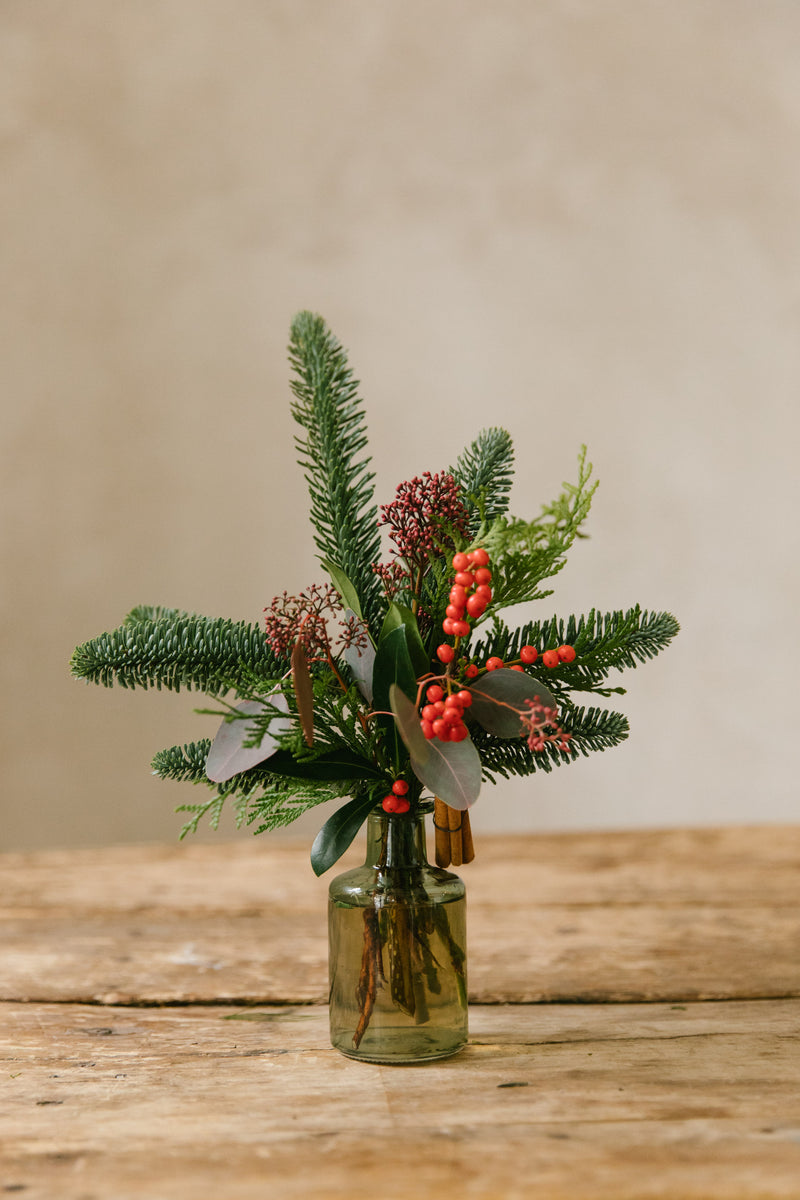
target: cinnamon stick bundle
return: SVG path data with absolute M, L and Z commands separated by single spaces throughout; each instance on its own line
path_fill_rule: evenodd
M 437 797 L 434 804 L 435 850 L 435 859 L 438 866 L 445 868 L 451 865 L 458 866 L 471 862 L 475 855 L 468 811 L 460 811 L 452 808 Z

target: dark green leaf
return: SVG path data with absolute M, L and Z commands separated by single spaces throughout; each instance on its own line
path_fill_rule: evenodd
M 369 812 L 375 805 L 375 798 L 370 793 L 352 799 L 333 814 L 320 830 L 313 843 L 311 853 L 311 865 L 316 875 L 320 876 L 332 866 L 350 846 Z
M 417 688 L 416 676 L 409 651 L 407 630 L 404 625 L 400 625 L 387 634 L 381 641 L 377 649 L 373 674 L 373 704 L 377 711 L 389 711 L 390 704 L 389 689 L 393 683 L 397 684 L 412 701 L 416 700 Z
M 430 669 L 430 661 L 422 641 L 417 620 L 410 608 L 394 601 L 389 607 L 381 632 L 381 641 L 393 630 L 402 627 L 406 629 L 407 646 L 416 677 L 426 674 Z
M 378 778 L 380 773 L 369 762 L 343 747 L 339 749 L 328 751 L 313 759 L 306 761 L 297 760 L 288 750 L 278 750 L 261 764 L 264 770 L 276 775 L 292 778 L 331 781 Z

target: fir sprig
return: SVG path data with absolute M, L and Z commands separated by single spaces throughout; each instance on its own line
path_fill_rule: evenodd
M 563 663 L 554 670 L 540 668 L 542 678 L 553 693 L 561 696 L 571 691 L 593 692 L 606 695 L 612 690 L 602 686 L 612 670 L 631 669 L 653 658 L 666 647 L 679 631 L 679 624 L 670 613 L 642 610 L 638 605 L 631 609 L 602 613 L 594 609 L 584 616 L 533 621 L 513 630 L 497 618 L 490 633 L 475 646 L 474 653 L 479 661 L 491 654 L 509 661 L 518 658 L 520 647 L 529 643 L 541 650 L 567 644 L 576 650 L 576 661 Z
M 512 439 L 508 432 L 501 428 L 490 428 L 482 431 L 474 441 L 460 455 L 455 466 L 449 470 L 461 488 L 467 500 L 471 515 L 471 533 L 474 535 L 481 523 L 490 523 L 507 512 L 514 469 L 514 453 Z
M 524 739 L 500 739 L 475 728 L 470 732 L 480 755 L 484 778 L 490 782 L 495 782 L 495 776 L 507 777 L 511 775 L 526 776 L 538 770 L 549 774 L 555 766 L 566 765 L 582 755 L 611 748 L 628 737 L 629 723 L 623 714 L 606 710 L 563 705 L 560 711 L 560 720 L 563 730 L 570 735 L 570 750 L 567 754 L 549 742 L 542 751 L 532 752 Z
M 362 614 L 376 633 L 381 586 L 372 568 L 379 556 L 380 542 L 377 526 L 377 510 L 373 502 L 373 473 L 368 470 L 369 457 L 359 457 L 367 446 L 367 435 L 362 403 L 344 351 L 320 317 L 305 311 L 295 318 L 291 328 L 290 361 L 296 375 L 291 387 L 296 399 L 290 411 L 305 433 L 296 440 L 310 495 L 310 512 L 315 542 L 323 558 L 342 569 L 360 598 Z
M 188 614 L 175 609 L 133 609 L 119 628 L 86 642 L 75 650 L 71 662 L 72 675 L 108 687 L 116 684 L 128 688 L 143 688 L 201 690 L 211 695 L 218 695 L 237 686 L 240 677 L 271 679 L 284 673 L 286 666 L 269 650 L 262 630 L 251 624 Z M 138 615 L 152 612 L 160 614 L 154 619 Z

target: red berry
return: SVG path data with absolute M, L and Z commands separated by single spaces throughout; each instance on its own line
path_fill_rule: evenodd
M 525 645 L 520 650 L 520 657 L 523 663 L 527 664 L 531 664 L 535 662 L 538 656 L 538 652 L 536 648 L 529 645 Z
M 470 691 L 466 689 L 464 689 L 455 694 L 463 707 L 469 707 L 472 703 L 472 695 Z
M 398 802 L 398 797 L 390 794 L 385 797 L 382 802 L 382 808 L 388 813 L 392 813 L 397 811 L 396 806 Z
M 481 584 L 475 589 L 474 596 L 484 598 L 487 604 L 491 601 L 493 594 L 491 589 L 488 584 Z
M 477 585 L 485 585 L 491 583 L 492 577 L 491 571 L 484 567 L 482 567 L 474 571 L 474 578 Z
M 426 719 L 421 721 L 421 729 L 426 739 L 430 740 L 435 736 L 434 734 L 432 722 Z
M 437 684 L 433 684 L 427 688 L 426 696 L 429 701 L 434 702 L 442 699 L 444 695 L 443 689 Z
M 473 593 L 467 600 L 466 607 L 467 612 L 471 618 L 476 619 L 482 616 L 488 604 L 483 597 Z
M 468 622 L 462 620 L 462 621 L 453 622 L 453 635 L 460 637 L 465 637 L 469 635 L 470 629 Z
M 515 664 L 510 666 L 509 670 L 510 669 L 517 672 L 524 672 L 524 668 L 519 664 Z
M 443 718 L 438 718 L 433 724 L 433 735 L 442 740 L 446 740 L 448 727 Z M 443 737 L 443 732 L 445 736 Z
M 561 662 L 568 663 L 572 662 L 576 657 L 576 652 L 572 646 L 564 644 L 566 645 L 559 646 L 557 652 Z
M 449 596 L 450 603 L 463 609 L 466 603 L 466 591 L 463 586 L 456 584 L 451 589 Z
M 454 636 L 454 621 L 450 617 L 446 617 L 442 623 L 443 632 L 448 636 Z
M 472 679 L 476 677 L 479 673 L 479 669 L 476 665 L 471 663 L 466 666 L 464 673 L 466 677 Z
M 542 656 L 542 660 L 544 665 L 549 668 L 554 668 L 558 666 L 560 661 L 558 651 L 554 649 L 550 649 L 545 651 Z
M 410 808 L 410 801 L 405 797 L 397 797 L 394 811 L 399 814 L 402 814 L 408 812 Z
M 490 560 L 487 551 L 481 547 L 470 552 L 468 556 L 469 559 L 472 564 L 479 567 L 484 567 L 488 566 Z
M 463 586 L 466 589 L 470 589 L 474 586 L 475 578 L 471 572 L 461 571 L 455 575 L 454 581 L 455 585 Z
M 433 707 L 436 716 L 441 716 L 445 709 L 445 700 L 439 700 L 434 702 Z
M 449 604 L 446 609 L 446 617 L 452 620 L 458 620 L 462 618 L 464 613 L 464 607 L 451 604 Z
M 469 559 L 467 555 L 461 552 L 460 552 L 453 555 L 452 564 L 453 568 L 457 571 L 465 571 L 469 565 Z
M 403 779 L 394 780 L 392 787 L 392 791 L 395 796 L 403 797 L 409 792 L 409 784 Z
M 503 660 L 498 657 L 490 657 L 486 663 L 486 670 L 495 670 L 503 667 Z
M 438 714 L 437 713 L 434 704 L 426 704 L 421 711 L 421 716 L 423 720 L 431 721 L 435 719 Z
M 446 664 L 451 662 L 455 655 L 455 649 L 450 645 L 445 643 L 438 646 L 436 652 L 437 656 L 441 662 Z
M 450 740 L 454 742 L 460 742 L 469 736 L 469 732 L 465 724 L 461 723 L 460 725 L 452 727 L 450 736 Z
M 460 710 L 463 706 L 462 702 L 460 698 L 460 693 L 452 693 L 447 696 L 444 702 L 445 708 L 457 708 Z
M 461 709 L 452 706 L 445 709 L 442 720 L 449 725 L 453 725 L 462 723 L 462 716 Z

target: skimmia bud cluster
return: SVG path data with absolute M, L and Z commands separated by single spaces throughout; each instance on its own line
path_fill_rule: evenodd
M 564 753 L 569 753 L 571 735 L 565 732 L 558 723 L 556 709 L 543 704 L 538 696 L 531 700 L 525 701 L 529 711 L 521 716 L 528 747 L 534 752 L 542 752 L 548 743 L 555 745 Z

